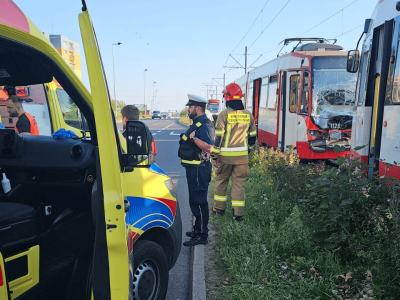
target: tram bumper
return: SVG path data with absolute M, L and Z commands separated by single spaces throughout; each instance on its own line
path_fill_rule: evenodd
M 326 150 L 332 150 L 337 146 L 344 148 L 341 152 L 349 150 L 351 146 L 350 144 L 350 140 L 344 139 L 332 139 L 330 140 L 313 140 L 309 141 L 309 147 L 313 152 L 320 153 L 326 152 Z

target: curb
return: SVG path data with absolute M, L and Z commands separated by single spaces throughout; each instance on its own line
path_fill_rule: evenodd
M 190 279 L 189 288 L 189 300 L 205 300 L 206 298 L 205 270 L 204 265 L 204 245 L 197 245 L 192 247 L 191 256 Z

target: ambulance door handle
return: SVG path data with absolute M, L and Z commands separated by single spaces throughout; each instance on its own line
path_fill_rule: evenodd
M 124 209 L 125 213 L 129 212 L 130 208 L 130 202 L 126 199 L 124 199 Z

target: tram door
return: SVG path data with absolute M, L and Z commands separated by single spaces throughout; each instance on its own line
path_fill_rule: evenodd
M 299 72 L 292 72 L 284 71 L 281 76 L 280 101 L 280 105 L 279 128 L 280 128 L 278 144 L 282 151 L 286 151 L 291 145 L 296 150 L 297 132 L 297 113 L 298 93 L 300 78 Z
M 252 107 L 253 105 L 252 114 L 253 114 L 256 126 L 258 127 L 259 111 L 260 96 L 261 86 L 261 78 L 260 78 L 253 81 L 253 90 Z

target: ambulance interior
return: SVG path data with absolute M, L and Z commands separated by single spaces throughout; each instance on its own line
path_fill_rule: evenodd
M 95 229 L 92 209 L 96 204 L 99 194 L 96 188 L 96 151 L 95 147 L 96 135 L 93 114 L 81 94 L 57 65 L 44 54 L 33 48 L 0 36 L 0 85 L 3 89 L 0 99 L 1 120 L 7 129 L 0 129 L 0 163 L 1 173 L 5 174 L 11 183 L 11 191 L 5 193 L 0 187 L 0 251 L 3 258 L 5 276 L 9 291 L 10 299 L 90 299 L 90 281 L 95 239 Z M 87 128 L 90 132 L 90 139 L 83 134 L 77 138 L 56 139 L 52 137 L 53 120 L 50 113 L 45 83 L 51 83 L 54 78 L 62 85 L 64 92 L 60 91 L 59 99 L 67 108 L 74 103 L 87 121 Z M 34 115 L 39 125 L 39 136 L 20 136 L 14 130 L 16 119 L 9 118 L 3 99 L 13 91 L 22 98 L 24 109 Z M 71 116 L 70 125 L 83 119 L 75 112 L 76 118 Z M 63 109 L 63 117 L 69 112 L 68 109 Z

